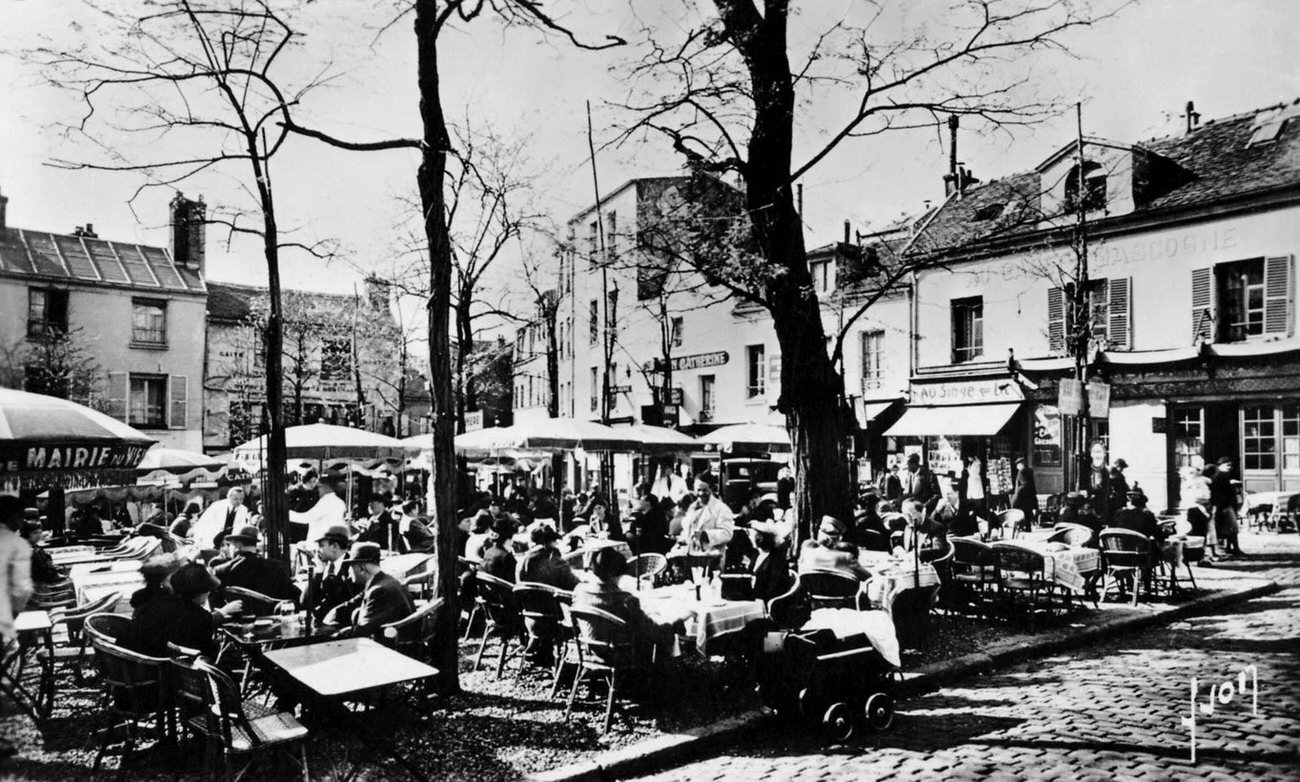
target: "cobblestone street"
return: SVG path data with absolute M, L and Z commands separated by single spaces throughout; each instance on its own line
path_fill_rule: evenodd
M 768 730 L 714 756 L 649 777 L 656 780 L 767 779 L 1130 780 L 1134 779 L 1289 780 L 1300 774 L 1300 568 L 1300 540 L 1294 535 L 1242 536 L 1246 558 L 1223 563 L 1219 570 L 1273 580 L 1285 587 L 1278 593 L 1228 608 L 1226 615 L 1197 617 L 1108 642 L 1096 648 L 1033 661 L 899 704 L 897 721 L 889 732 L 854 738 L 848 746 L 823 748 L 812 735 Z M 1209 687 L 1233 678 L 1248 664 L 1258 669 L 1258 715 L 1253 715 L 1248 690 L 1196 719 L 1197 761 L 1190 761 L 1190 734 L 1181 719 L 1189 714 L 1190 677 L 1200 678 L 1199 704 L 1207 702 Z

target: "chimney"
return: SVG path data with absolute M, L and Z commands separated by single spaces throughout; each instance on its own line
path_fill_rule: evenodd
M 1195 111 L 1194 102 L 1190 100 L 1186 104 L 1185 114 L 1186 124 L 1186 131 L 1189 135 L 1199 124 L 1200 113 Z
M 201 197 L 196 201 L 185 198 L 179 191 L 170 204 L 171 226 L 171 252 L 173 261 L 178 265 L 202 274 L 204 270 L 206 230 L 206 206 Z
M 843 243 L 847 245 L 851 243 L 851 235 L 850 220 L 846 219 L 843 222 Z
M 957 138 L 960 118 L 956 115 L 951 115 L 947 122 L 950 133 L 949 171 L 943 178 L 944 183 L 945 197 L 951 196 L 956 190 L 960 199 L 959 175 L 957 155 Z
M 387 311 L 390 299 L 390 283 L 379 277 L 372 275 L 365 278 L 364 282 L 366 289 L 367 299 L 371 308 L 380 311 Z
M 77 236 L 88 238 L 98 238 L 98 234 L 94 230 L 92 223 L 88 223 L 84 226 L 76 226 L 73 233 Z
M 7 226 L 6 220 L 7 204 L 8 198 L 0 194 L 0 230 L 4 230 Z

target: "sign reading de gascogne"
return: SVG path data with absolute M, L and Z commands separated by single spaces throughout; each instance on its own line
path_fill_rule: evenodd
M 136 466 L 143 458 L 148 447 L 143 445 L 115 444 L 111 445 L 49 445 L 0 447 L 0 474 L 26 472 L 49 472 L 75 470 L 130 468 Z

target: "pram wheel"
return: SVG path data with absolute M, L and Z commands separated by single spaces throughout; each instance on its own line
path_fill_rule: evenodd
M 854 729 L 853 717 L 849 705 L 839 701 L 828 708 L 822 720 L 822 725 L 826 738 L 833 742 L 845 742 L 852 736 Z
M 894 717 L 894 700 L 890 695 L 883 693 L 874 693 L 868 698 L 864 707 L 865 722 L 872 728 L 881 731 L 888 729 L 892 724 Z

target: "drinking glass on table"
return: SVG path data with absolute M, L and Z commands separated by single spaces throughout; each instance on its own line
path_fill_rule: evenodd
M 278 603 L 275 607 L 274 613 L 278 617 L 282 624 L 290 624 L 297 620 L 297 609 L 295 604 L 291 601 L 285 601 Z

